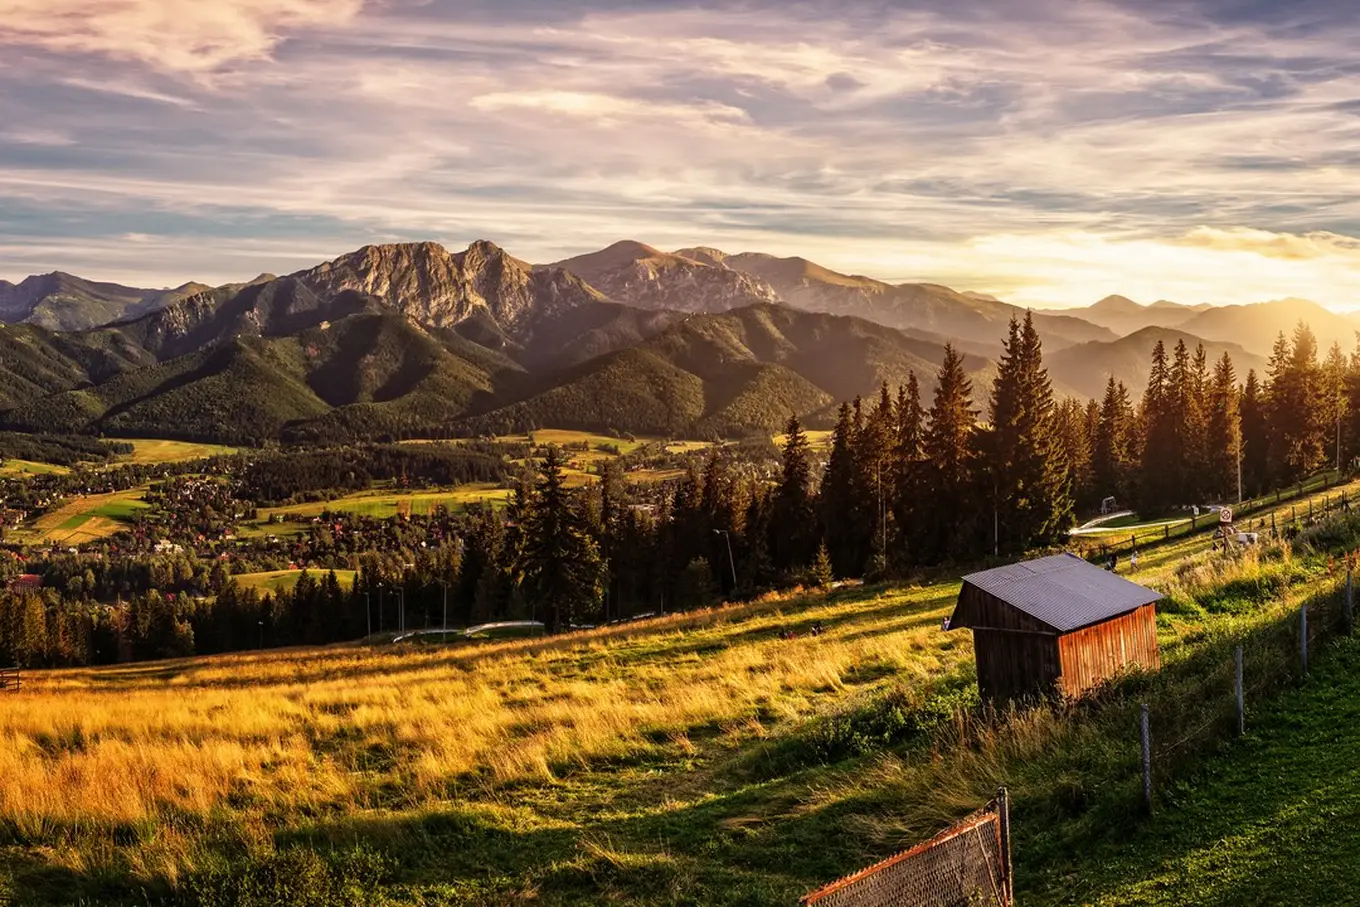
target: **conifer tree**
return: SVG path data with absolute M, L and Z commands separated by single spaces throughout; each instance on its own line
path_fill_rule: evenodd
M 812 488 L 812 473 L 809 445 L 797 415 L 791 417 L 786 426 L 780 479 L 771 505 L 771 540 L 770 549 L 774 566 L 787 574 L 800 573 L 811 561 L 821 535 Z
M 861 511 L 867 516 L 868 544 L 869 551 L 868 568 L 870 573 L 880 576 L 887 570 L 888 535 L 891 530 L 890 520 L 894 465 L 893 459 L 897 430 L 894 408 L 887 383 L 882 383 L 876 406 L 869 415 L 857 442 L 856 459 L 859 465 Z
M 1071 477 L 1058 429 L 1050 379 L 1042 362 L 1041 344 L 1031 314 L 1027 313 L 1023 325 L 1013 319 L 993 387 L 991 406 L 992 429 L 988 468 L 993 481 L 996 541 L 1002 551 L 1017 553 L 1059 540 L 1072 521 Z
M 1182 454 L 1170 375 L 1164 343 L 1158 340 L 1152 354 L 1152 366 L 1142 406 L 1144 437 L 1137 493 L 1141 508 L 1153 512 L 1164 510 L 1178 502 L 1179 486 L 1178 479 L 1182 465 Z
M 1360 333 L 1357 333 L 1357 344 L 1348 361 L 1344 392 L 1345 398 L 1345 413 L 1343 417 L 1343 465 L 1349 465 L 1360 453 Z
M 1092 454 L 1092 473 L 1095 495 L 1100 500 L 1111 496 L 1123 504 L 1129 503 L 1131 487 L 1131 469 L 1134 462 L 1132 443 L 1136 428 L 1133 407 L 1126 386 L 1112 377 L 1108 379 L 1105 394 L 1100 404 L 1098 425 L 1095 432 Z
M 1343 429 L 1346 413 L 1346 392 L 1348 363 L 1339 343 L 1333 342 L 1321 367 L 1320 408 L 1321 430 L 1325 439 L 1324 448 L 1327 452 L 1323 460 L 1339 470 L 1343 463 Z
M 919 510 L 916 494 L 918 488 L 917 475 L 921 469 L 925 416 L 921 401 L 919 383 L 913 370 L 908 375 L 907 385 L 899 388 L 896 406 L 897 436 L 893 458 L 892 501 L 893 523 L 896 530 L 893 537 L 894 559 L 898 566 L 905 566 L 914 560 L 911 527 L 915 524 Z
M 1219 501 L 1235 501 L 1237 497 L 1239 456 L 1242 452 L 1242 432 L 1239 391 L 1233 364 L 1228 353 L 1224 353 L 1215 365 L 1207 394 L 1207 427 L 1205 433 L 1205 460 L 1203 482 L 1205 489 Z
M 1254 370 L 1249 370 L 1242 392 L 1240 403 L 1242 443 L 1242 460 L 1244 493 L 1254 495 L 1268 490 L 1271 480 L 1271 454 L 1269 402 Z
M 524 539 L 515 568 L 515 574 L 528 600 L 542 614 L 549 632 L 560 632 L 575 620 L 592 616 L 598 608 L 603 589 L 603 568 L 595 542 L 586 530 L 583 518 L 565 486 L 562 452 L 554 445 L 548 448 L 530 506 Z
M 844 577 L 861 576 L 868 556 L 870 526 L 862 507 L 859 465 L 856 460 L 856 441 L 850 404 L 844 402 L 839 409 L 837 422 L 833 430 L 831 448 L 820 492 L 820 509 L 824 523 L 828 554 L 835 574 Z
M 973 407 L 971 382 L 964 372 L 962 355 L 947 344 L 923 441 L 923 467 L 918 473 L 915 493 L 919 501 L 929 501 L 929 517 L 923 511 L 915 519 L 911 534 L 917 541 L 917 549 L 923 562 L 934 563 L 970 556 L 977 548 L 978 500 L 976 484 L 976 411 Z
M 1168 380 L 1170 415 L 1174 470 L 1168 473 L 1165 478 L 1176 503 L 1191 504 L 1199 496 L 1198 479 L 1195 473 L 1200 421 L 1199 405 L 1200 389 L 1190 352 L 1183 338 L 1178 341 L 1173 353 Z
M 1317 342 L 1311 330 L 1300 321 L 1281 365 L 1277 360 L 1279 346 L 1271 361 L 1273 372 L 1269 395 L 1272 439 L 1276 442 L 1276 478 L 1280 481 L 1293 483 L 1326 463 L 1325 395 L 1321 372 L 1317 360 Z

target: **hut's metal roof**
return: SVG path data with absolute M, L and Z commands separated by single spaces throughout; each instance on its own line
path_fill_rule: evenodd
M 964 581 L 1061 632 L 1067 632 L 1121 615 L 1163 598 L 1160 593 L 1134 583 L 1071 554 L 1060 554 L 970 574 L 964 577 Z

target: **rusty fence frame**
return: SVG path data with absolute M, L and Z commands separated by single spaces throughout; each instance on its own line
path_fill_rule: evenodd
M 902 852 L 826 885 L 804 896 L 799 902 L 802 907 L 959 907 L 963 905 L 995 905 L 999 907 L 1012 907 L 1014 900 L 1009 813 L 1009 794 L 1002 787 L 993 801 L 943 832 Z M 934 851 L 971 833 L 976 836 L 978 849 L 986 865 L 990 891 L 965 880 L 962 864 L 956 866 L 954 874 L 940 873 L 938 866 L 915 868 Z M 930 872 L 940 875 L 932 891 L 922 891 L 921 876 Z M 994 851 L 989 853 L 984 836 L 992 837 Z

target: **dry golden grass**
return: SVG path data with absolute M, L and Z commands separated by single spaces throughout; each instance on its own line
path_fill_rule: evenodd
M 694 753 L 704 730 L 723 728 L 725 737 L 759 735 L 769 723 L 808 716 L 821 700 L 890 674 L 924 681 L 970 657 L 966 637 L 940 633 L 939 620 L 953 601 L 949 589 L 858 595 L 852 600 L 774 601 L 688 614 L 550 640 L 505 642 L 454 649 L 338 647 L 267 652 L 99 669 L 33 672 L 0 712 L 0 818 L 33 839 L 74 828 L 92 831 L 133 823 L 173 824 L 175 816 L 207 817 L 225 808 L 248 826 L 261 815 L 293 817 L 339 810 L 415 807 L 471 787 L 484 791 L 513 781 L 547 781 L 590 765 L 657 752 Z M 778 628 L 818 620 L 829 626 L 823 636 L 781 640 Z

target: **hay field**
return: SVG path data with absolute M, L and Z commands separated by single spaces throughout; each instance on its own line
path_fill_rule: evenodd
M 134 453 L 117 458 L 117 463 L 154 464 L 177 462 L 206 458 L 221 455 L 230 455 L 240 452 L 239 448 L 216 444 L 156 439 L 125 439 L 111 438 L 107 440 L 133 444 Z
M 308 572 L 314 579 L 321 581 L 332 571 L 324 569 L 313 569 L 309 571 L 298 569 L 234 575 L 235 581 L 244 588 L 252 588 L 264 592 L 275 592 L 285 589 L 292 589 L 297 583 L 303 573 Z M 342 588 L 352 588 L 357 575 L 356 570 L 336 569 L 335 574 Z
M 14 533 L 14 538 L 19 541 L 42 544 L 78 545 L 108 537 L 129 527 L 136 515 L 150 507 L 143 499 L 147 489 L 143 488 L 100 495 L 81 496 L 69 500 L 61 507 L 40 517 Z

